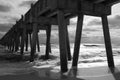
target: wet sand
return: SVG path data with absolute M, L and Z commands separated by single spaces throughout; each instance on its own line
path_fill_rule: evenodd
M 54 68 L 46 68 L 36 69 L 28 73 L 24 73 L 24 71 L 20 74 L 19 72 L 15 72 L 15 74 L 6 75 L 0 76 L 0 80 L 120 80 L 120 66 L 115 67 L 117 68 L 111 69 L 106 66 L 102 67 L 98 67 L 88 68 L 80 68 L 76 70 L 77 69 L 72 69 L 67 72 L 68 73 L 63 73 L 63 74 L 58 70 Z
M 35 65 L 35 63 L 30 63 L 27 61 L 16 62 L 12 61 L 14 62 L 4 61 L 0 61 L 0 80 L 120 80 L 120 65 L 118 63 L 120 62 L 120 58 L 118 56 L 118 58 L 115 62 L 117 63 L 116 67 L 111 69 L 106 66 L 108 65 L 103 64 L 104 63 L 106 62 L 102 62 L 98 63 L 89 63 L 92 65 L 96 65 L 96 66 L 88 67 L 90 66 L 84 67 L 80 67 L 81 65 L 81 63 L 79 63 L 79 68 L 77 69 L 75 68 L 71 69 L 70 64 L 69 69 L 69 71 L 65 73 L 61 73 L 60 71 L 60 67 L 59 63 L 56 65 L 50 63 L 52 63 L 56 61 L 56 60 L 52 62 L 48 61 L 46 61 L 44 65 L 40 63 L 41 64 Z M 5 51 L 3 47 L 0 47 L 0 53 L 4 53 L 4 55 L 9 53 L 9 52 Z M 97 66 L 97 65 L 101 63 L 103 66 Z M 10 53 L 11 54 L 11 51 Z

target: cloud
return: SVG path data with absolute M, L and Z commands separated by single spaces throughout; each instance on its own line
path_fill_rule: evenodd
M 7 15 L 3 16 L 0 16 L 0 17 L 3 21 L 4 19 L 9 23 L 14 24 L 17 20 L 18 22 L 19 18 L 15 16 Z M 4 21 L 4 23 L 5 23 L 5 22 Z
M 37 1 L 33 0 L 35 1 L 32 0 L 28 0 L 30 1 L 24 1 L 20 4 L 18 5 L 21 7 L 29 7 L 33 2 L 33 4 Z
M 14 23 L 20 19 L 17 17 L 9 17 L 8 19 L 9 23 L 12 23 L 10 24 Z
M 4 5 L 0 4 L 0 12 L 7 12 L 11 11 L 12 7 L 9 5 Z
M 87 26 L 100 25 L 102 25 L 101 21 L 98 19 L 94 19 L 88 23 Z
M 117 15 L 113 17 L 110 17 L 108 21 L 109 21 L 109 24 L 111 28 L 120 28 L 120 15 Z
M 13 24 L 0 24 L 0 31 L 5 32 L 6 32 L 11 28 Z
M 0 39 L 4 36 L 6 32 L 0 32 Z
M 0 40 L 6 33 L 7 32 L 0 31 Z
M 95 31 L 99 31 L 99 29 L 93 28 L 87 28 L 89 27 L 85 28 L 84 27 L 83 31 L 89 31 L 94 32 Z
M 120 27 L 120 15 L 114 15 L 116 16 L 112 16 L 108 17 L 108 21 L 110 28 L 120 28 L 119 25 Z M 94 19 L 88 23 L 87 26 L 98 26 L 102 25 L 102 24 L 101 20 L 97 19 Z
M 77 17 L 70 19 L 70 25 L 76 25 L 77 23 Z
M 10 15 L 5 14 L 7 15 L 3 14 L 0 14 L 0 24 L 15 24 L 15 22 L 19 20 L 19 17 Z

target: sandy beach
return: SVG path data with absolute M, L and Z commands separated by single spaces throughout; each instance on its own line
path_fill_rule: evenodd
M 9 60 L 3 60 L 1 57 L 0 66 L 0 80 L 120 80 L 120 62 L 119 49 L 116 49 L 115 53 L 114 51 L 114 56 L 115 66 L 117 66 L 113 69 L 108 68 L 107 66 L 107 62 L 106 57 L 103 55 L 104 53 L 103 49 L 104 50 L 105 49 L 99 48 L 99 51 L 95 49 L 98 49 L 98 47 L 93 46 L 92 51 L 88 48 L 82 47 L 81 55 L 80 55 L 82 59 L 79 60 L 78 65 L 78 69 L 74 68 L 71 68 L 71 65 L 72 61 L 69 61 L 68 63 L 69 71 L 65 73 L 61 73 L 60 70 L 60 64 L 58 51 L 58 47 L 54 47 L 54 50 L 52 50 L 51 59 L 47 60 L 36 59 L 35 62 L 30 63 L 28 60 L 22 61 L 18 61 L 12 60 L 8 58 L 7 59 Z M 17 53 L 12 53 L 7 50 L 3 47 L 1 45 L 0 50 L 1 55 L 7 55 L 9 54 L 12 55 Z M 96 56 L 95 57 L 96 52 L 101 53 L 101 50 L 103 53 Z M 83 51 L 85 53 L 82 55 Z M 44 51 L 42 52 L 41 50 L 42 54 Z M 25 52 L 26 54 L 28 53 L 26 52 Z M 57 54 L 52 54 L 55 53 Z
M 27 73 L 26 70 L 21 70 L 16 72 L 12 72 L 15 74 L 10 74 L 2 75 L 0 76 L 0 80 L 120 80 L 120 66 L 118 66 L 114 69 L 110 69 L 107 67 L 102 67 L 86 68 L 80 68 L 76 70 L 77 69 L 72 69 L 68 71 L 69 72 L 63 74 L 61 73 L 59 72 L 61 71 L 51 68 L 44 68 L 33 70 L 31 71 L 30 69 Z

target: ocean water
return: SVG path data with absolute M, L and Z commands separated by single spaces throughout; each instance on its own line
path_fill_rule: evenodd
M 103 66 L 107 65 L 107 60 L 105 46 L 104 44 L 81 44 L 80 49 L 79 55 L 79 59 L 78 63 L 80 67 L 86 67 L 99 66 Z M 36 61 L 37 65 L 41 64 L 39 65 L 44 65 L 48 64 L 60 66 L 60 62 L 59 57 L 60 59 L 59 45 L 53 44 L 51 46 L 52 50 L 52 53 L 50 53 L 51 57 L 53 57 L 53 59 L 50 59 L 46 61 L 41 60 L 37 60 L 37 63 Z M 120 46 L 112 45 L 113 55 L 116 66 L 117 65 L 120 63 Z M 45 54 L 45 46 L 43 45 L 41 45 L 41 52 L 36 53 L 39 55 L 40 55 L 40 56 Z M 73 58 L 74 48 L 74 44 L 72 44 L 70 45 L 71 49 L 71 54 Z M 73 61 L 69 61 L 68 63 L 71 67 L 72 62 Z
M 82 64 L 96 63 L 100 63 L 107 62 L 106 52 L 105 45 L 103 44 L 88 44 L 84 43 L 80 45 L 79 58 L 78 65 L 79 63 Z M 44 45 L 40 45 L 40 52 L 36 52 L 36 53 L 38 56 L 38 58 L 36 58 L 36 61 L 41 64 L 45 64 L 46 62 L 49 63 L 47 62 L 52 63 L 52 62 L 55 63 L 60 64 L 60 56 L 59 45 L 57 44 L 51 44 L 51 50 L 52 52 L 50 54 L 50 58 L 49 60 L 45 60 L 45 61 L 41 59 L 42 58 L 40 57 L 45 55 L 46 46 L 43 44 Z M 120 55 L 120 46 L 112 45 L 113 56 L 115 60 L 118 59 L 119 59 Z M 71 54 L 73 58 L 74 48 L 74 44 L 70 44 Z M 30 55 L 30 48 L 29 46 L 29 50 L 24 53 L 26 55 Z M 18 54 L 20 53 L 19 51 L 16 53 L 14 54 Z M 71 62 L 73 61 L 69 62 L 69 63 L 73 63 Z M 5 54 L 4 52 L 3 54 Z
M 103 44 L 81 44 L 80 46 L 79 57 L 82 59 L 87 59 L 95 57 L 106 57 L 106 52 L 105 45 Z M 56 56 L 59 56 L 59 52 L 60 54 L 59 49 L 59 45 L 53 44 L 51 44 L 52 53 L 50 53 Z M 112 48 L 114 57 L 115 56 L 119 56 L 120 52 L 120 46 L 113 45 Z M 45 53 L 45 45 L 41 45 L 40 48 L 41 48 L 41 52 L 39 53 L 38 51 L 38 54 L 42 55 L 41 54 L 41 53 Z M 72 56 L 74 52 L 74 44 L 72 44 L 70 45 L 71 51 Z
M 15 61 L 16 62 L 11 61 L 13 62 L 5 61 L 0 61 L 1 65 L 0 63 L 0 75 L 16 74 L 16 73 L 18 74 L 31 72 L 35 70 L 38 70 L 44 68 L 44 69 L 47 68 L 51 68 L 57 71 L 60 71 L 60 58 L 59 45 L 53 44 L 51 44 L 52 52 L 51 54 L 50 52 L 50 59 L 46 60 L 41 59 L 40 57 L 43 55 L 45 55 L 45 47 L 46 49 L 45 45 L 40 45 L 40 52 L 36 52 L 36 54 L 40 55 L 35 59 L 35 61 L 31 63 L 28 61 L 23 61 L 19 62 Z M 78 68 L 87 68 L 101 66 L 107 66 L 107 61 L 105 47 L 103 44 L 83 44 L 80 46 L 79 59 L 78 64 Z M 120 65 L 120 47 L 115 45 L 113 47 L 113 52 L 115 65 Z M 12 54 L 9 52 L 4 52 L 5 48 L 4 47 L 0 47 L 0 53 L 3 54 Z M 73 57 L 74 48 L 74 45 L 72 44 L 70 45 L 71 49 L 71 53 Z M 68 67 L 71 68 L 72 61 L 68 61 Z M 27 55 L 30 54 L 30 49 L 29 47 L 29 51 L 28 51 L 23 54 Z M 19 54 L 19 52 L 17 53 L 11 53 L 14 54 Z

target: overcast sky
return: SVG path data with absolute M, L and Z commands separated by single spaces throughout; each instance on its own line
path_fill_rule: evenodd
M 11 28 L 14 23 L 15 25 L 16 20 L 19 20 L 22 14 L 24 15 L 30 7 L 31 2 L 32 3 L 34 3 L 37 1 L 35 0 L 0 0 L 0 37 L 2 37 L 2 35 L 3 35 Z M 86 16 L 85 15 L 84 22 L 83 37 L 83 41 L 89 41 L 87 40 L 88 38 L 90 43 L 90 41 L 94 41 L 92 40 L 97 38 L 96 37 L 100 40 L 96 40 L 96 42 L 97 42 L 101 41 L 103 33 L 102 34 L 101 18 Z M 111 34 L 113 41 L 114 42 L 119 41 L 120 39 L 120 32 L 119 34 L 120 30 L 120 3 L 117 4 L 112 7 L 112 14 L 113 15 L 109 16 L 109 23 Z M 70 39 L 73 39 L 73 33 L 75 33 L 75 29 L 77 18 L 73 18 L 72 20 L 71 18 L 71 25 L 69 27 Z M 54 31 L 52 34 L 53 38 L 58 34 L 56 33 L 55 35 Z

